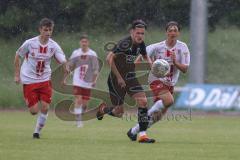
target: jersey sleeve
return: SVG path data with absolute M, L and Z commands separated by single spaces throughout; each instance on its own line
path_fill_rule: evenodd
M 29 44 L 30 46 L 29 41 L 25 41 L 21 46 L 16 52 L 19 56 L 24 57 L 29 53 Z
M 144 42 L 142 42 L 140 48 L 141 46 L 141 49 L 140 54 L 144 56 L 147 55 L 146 46 Z
M 98 58 L 96 53 L 94 53 L 94 55 L 92 57 L 92 67 L 94 71 L 95 72 L 99 72 L 99 63 Z
M 78 51 L 74 50 L 71 55 L 69 59 L 72 59 L 78 56 L 77 53 L 77 52 Z
M 55 51 L 54 55 L 56 59 L 60 64 L 61 62 L 61 64 L 66 62 L 66 58 L 64 53 L 60 46 L 57 44 L 55 44 Z
M 149 57 L 153 57 L 154 55 L 154 51 L 155 45 L 153 44 L 148 46 L 147 45 L 146 50 L 147 54 Z
M 189 65 L 190 63 L 190 53 L 188 48 L 186 44 L 185 44 L 181 53 L 181 64 Z

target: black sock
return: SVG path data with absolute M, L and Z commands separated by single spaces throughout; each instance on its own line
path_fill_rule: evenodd
M 138 111 L 138 121 L 140 129 L 140 133 L 142 131 L 146 131 L 148 127 L 149 120 L 148 113 L 148 109 L 146 108 L 140 108 L 139 106 Z

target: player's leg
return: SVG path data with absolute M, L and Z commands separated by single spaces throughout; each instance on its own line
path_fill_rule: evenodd
M 138 116 L 139 132 L 139 142 L 142 143 L 153 143 L 156 141 L 153 139 L 151 139 L 147 137 L 146 131 L 148 127 L 149 122 L 148 111 L 147 104 L 147 100 L 146 96 L 144 92 L 139 92 L 132 95 L 132 97 L 136 100 L 138 107 Z
M 110 106 L 109 104 L 109 106 L 105 103 L 101 103 L 98 108 L 99 108 L 97 114 L 97 116 L 98 120 L 102 120 L 102 119 L 105 113 L 106 114 L 107 114 L 114 117 L 121 118 L 123 116 L 124 112 L 124 107 L 122 103 L 119 104 L 121 105 L 116 105 L 114 106 L 115 103 L 112 100 L 112 104 L 114 104 Z M 117 98 L 113 98 L 118 100 L 120 99 Z M 111 99 L 113 99 L 112 97 Z
M 174 103 L 174 99 L 172 94 L 171 91 L 167 90 L 168 89 L 164 89 L 160 91 L 159 91 L 156 96 L 155 98 L 155 102 L 153 106 L 151 108 L 148 113 L 151 118 L 151 122 L 150 125 L 151 125 L 156 122 L 162 119 L 162 118 L 166 113 L 170 106 Z
M 156 101 L 152 107 L 148 110 L 148 114 L 150 118 L 149 122 L 148 127 L 149 128 L 154 124 L 162 119 L 162 118 L 166 113 L 168 109 L 173 103 L 173 98 L 171 93 L 170 92 L 166 93 L 165 91 L 164 95 L 160 95 L 165 98 L 163 98 L 159 100 Z M 140 129 L 139 124 L 137 124 L 132 128 L 130 129 L 128 135 L 132 135 L 130 136 L 133 137 L 139 133 Z
M 29 112 L 33 115 L 34 115 L 38 114 L 39 110 L 38 105 L 39 100 L 37 91 L 36 91 L 38 87 L 38 84 L 24 84 L 23 87 L 23 91 L 25 100 L 28 107 L 29 108 Z M 34 133 L 33 136 L 33 138 L 39 138 L 39 134 L 38 133 Z
M 45 82 L 43 82 L 39 83 L 39 87 L 36 91 L 38 94 L 39 99 L 41 103 L 41 111 L 38 116 L 35 128 L 33 135 L 33 138 L 39 138 L 40 133 L 42 129 L 45 125 L 48 116 L 49 104 L 51 103 L 52 91 L 51 82 L 49 81 Z
M 42 129 L 45 125 L 48 115 L 48 113 L 49 103 L 42 101 L 41 102 L 41 110 L 39 114 L 38 115 L 37 121 L 36 124 L 33 135 L 33 138 L 40 138 L 40 133 Z
M 34 115 L 38 114 L 39 110 L 38 105 L 38 103 L 35 104 L 29 107 L 29 112 L 33 115 Z
M 76 123 L 77 127 L 81 127 L 83 126 L 82 121 L 81 114 L 83 113 L 83 109 L 82 104 L 83 106 L 82 97 L 81 95 L 75 95 L 74 111 L 74 113 L 76 116 Z
M 83 112 L 82 104 L 83 106 L 82 94 L 82 88 L 78 86 L 73 86 L 73 94 L 75 95 L 74 106 L 74 113 L 76 116 L 76 123 L 77 127 L 82 127 L 81 116 L 81 115 Z
M 81 96 L 78 96 L 79 99 L 78 104 L 78 108 L 79 112 L 78 110 L 77 121 L 77 127 L 82 127 L 83 125 L 82 117 L 85 112 L 87 108 L 88 102 L 90 100 L 91 90 L 86 88 L 81 88 Z
M 156 122 L 162 119 L 162 118 L 166 113 L 170 106 L 174 103 L 173 92 L 173 88 L 174 87 L 165 85 L 159 81 L 158 80 L 155 84 L 151 84 L 151 88 L 154 94 L 155 102 L 154 106 L 150 109 L 149 114 L 151 118 L 151 122 L 150 125 L 151 125 Z M 161 86 L 163 87 L 160 87 Z
M 112 105 L 106 104 L 107 103 L 102 103 L 99 105 L 99 109 L 97 113 L 97 116 L 98 120 L 102 120 L 102 119 L 105 113 L 111 116 L 118 117 L 118 118 L 122 117 L 122 116 L 124 112 L 123 103 L 124 105 L 124 98 L 126 94 L 126 90 L 118 85 L 117 81 L 111 78 L 111 76 L 109 76 L 108 81 L 109 94 Z
M 38 104 L 39 99 L 38 101 L 38 96 L 35 89 L 36 89 L 37 85 L 35 84 L 24 84 L 23 87 L 23 92 L 25 101 L 27 106 L 28 106 L 29 110 L 29 111 L 32 115 L 36 115 L 39 111 Z
M 150 119 L 148 127 L 149 127 L 158 121 L 162 119 L 162 118 L 166 113 L 169 107 L 174 103 L 173 92 L 173 87 L 171 87 L 164 85 L 160 82 L 159 81 L 150 85 L 153 92 L 155 101 L 154 105 L 148 110 L 148 114 L 150 117 Z M 134 127 L 129 130 L 128 135 L 131 140 L 135 140 L 130 137 L 134 137 L 139 133 L 140 129 L 139 125 L 137 123 Z

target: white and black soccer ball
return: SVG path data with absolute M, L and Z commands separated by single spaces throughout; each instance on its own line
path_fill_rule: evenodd
M 166 60 L 162 59 L 158 59 L 154 61 L 152 65 L 151 72 L 152 74 L 158 78 L 162 78 L 166 76 L 170 71 L 170 66 L 168 62 Z

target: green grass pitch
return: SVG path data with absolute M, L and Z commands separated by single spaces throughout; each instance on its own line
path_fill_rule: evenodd
M 197 160 L 201 159 L 206 160 L 222 160 L 239 159 L 240 154 L 239 150 L 240 146 L 240 118 L 236 116 L 232 117 L 228 116 L 192 116 L 192 120 L 172 121 L 165 120 L 153 126 L 147 133 L 158 141 L 154 144 L 140 144 L 136 142 L 132 142 L 127 138 L 126 133 L 130 127 L 134 125 L 135 121 L 129 121 L 109 117 L 105 117 L 102 121 L 93 120 L 85 122 L 84 128 L 76 128 L 75 123 L 62 121 L 55 116 L 52 111 L 49 115 L 48 120 L 46 125 L 42 132 L 42 136 L 40 140 L 32 140 L 32 133 L 35 125 L 36 117 L 31 116 L 27 111 L 22 112 L 16 111 L 0 111 L 0 160 L 90 160 L 137 160 L 141 159 L 152 160 Z

